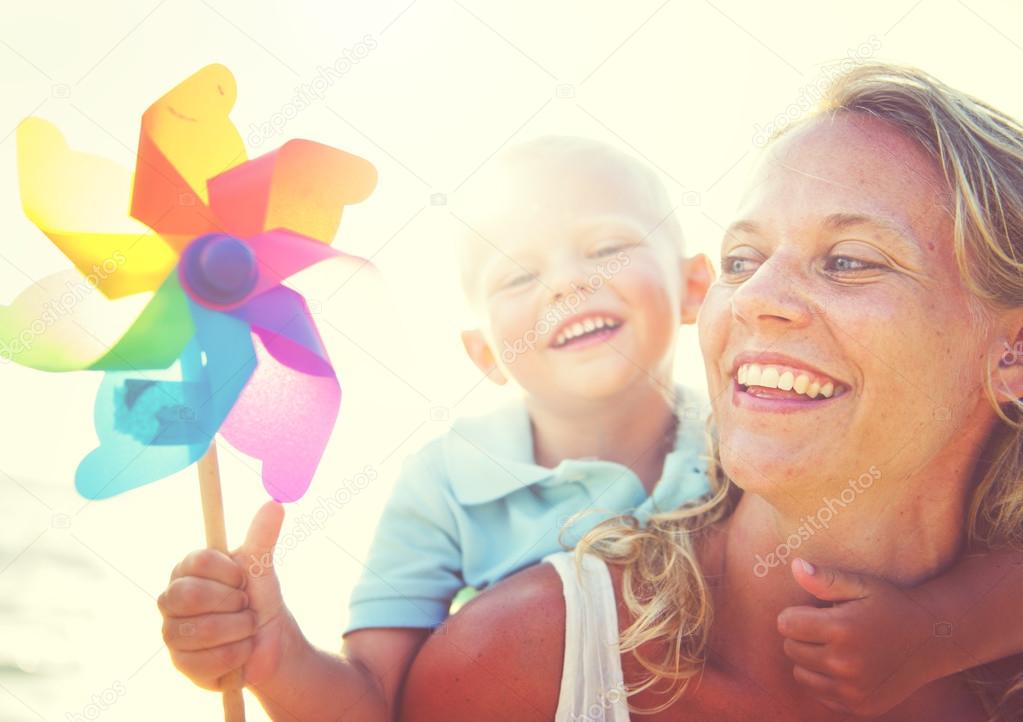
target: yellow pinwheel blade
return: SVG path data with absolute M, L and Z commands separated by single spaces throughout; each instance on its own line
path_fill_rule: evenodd
M 177 256 L 168 244 L 159 236 L 128 215 L 130 180 L 128 171 L 106 159 L 72 150 L 56 127 L 43 119 L 32 117 L 22 122 L 17 128 L 17 154 L 20 191 L 24 210 L 29 219 L 46 234 L 89 280 L 111 299 L 157 288 L 176 263 Z
M 207 180 L 246 160 L 246 154 L 242 138 L 228 116 L 236 97 L 235 79 L 225 66 L 214 64 L 201 69 L 153 103 L 143 115 L 132 200 L 132 215 L 164 235 L 181 235 L 184 241 L 218 229 L 208 206 Z

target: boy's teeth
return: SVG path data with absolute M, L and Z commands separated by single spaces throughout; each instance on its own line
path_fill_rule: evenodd
M 750 364 L 743 364 L 737 370 L 736 377 L 739 384 L 748 387 L 756 386 L 763 388 L 776 389 L 795 392 L 813 399 L 819 396 L 823 398 L 830 398 L 838 392 L 843 388 L 827 378 L 810 380 L 812 375 L 783 367 L 776 367 L 768 365 Z
M 591 317 L 575 323 L 561 332 L 556 336 L 554 345 L 559 346 L 563 345 L 569 341 L 585 334 L 600 330 L 605 328 L 612 329 L 618 326 L 619 322 L 609 317 Z

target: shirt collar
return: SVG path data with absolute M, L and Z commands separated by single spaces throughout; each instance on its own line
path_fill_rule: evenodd
M 474 505 L 488 503 L 505 497 L 516 491 L 544 481 L 569 481 L 558 473 L 565 462 L 554 469 L 535 464 L 531 423 L 524 401 L 519 399 L 483 416 L 456 419 L 444 440 L 446 463 L 454 495 L 461 505 Z M 693 409 L 700 408 L 702 417 L 706 411 L 704 398 L 691 390 L 677 387 L 679 421 L 675 447 L 666 457 L 662 479 L 671 476 L 678 465 L 693 456 Z M 653 497 L 658 496 L 656 486 Z

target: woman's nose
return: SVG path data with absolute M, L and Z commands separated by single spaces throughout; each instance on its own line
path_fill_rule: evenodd
M 809 282 L 804 273 L 794 264 L 776 256 L 767 260 L 744 282 L 732 293 L 731 302 L 733 316 L 749 324 L 774 324 L 790 327 L 804 326 L 823 307 L 821 303 L 813 299 L 809 290 Z

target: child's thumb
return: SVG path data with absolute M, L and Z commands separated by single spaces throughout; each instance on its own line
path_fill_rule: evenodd
M 274 548 L 277 542 L 285 515 L 284 508 L 280 503 L 270 501 L 258 510 L 250 525 L 245 541 L 236 554 L 245 568 L 250 579 L 260 577 L 272 570 Z
M 862 575 L 846 572 L 831 568 L 818 567 L 802 559 L 796 558 L 791 565 L 791 569 L 797 583 L 805 590 L 817 598 L 825 601 L 842 602 L 865 598 L 871 593 L 868 579 Z

